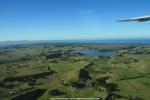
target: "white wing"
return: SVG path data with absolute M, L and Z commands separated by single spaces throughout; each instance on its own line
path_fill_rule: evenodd
M 146 21 L 150 21 L 150 16 L 144 16 L 142 17 L 131 18 L 124 20 L 119 20 L 119 22 L 123 22 L 134 21 L 142 22 Z

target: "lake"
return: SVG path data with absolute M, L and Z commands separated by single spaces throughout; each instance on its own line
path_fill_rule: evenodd
M 103 50 L 99 51 L 95 50 L 81 50 L 79 51 L 71 51 L 70 54 L 78 54 L 92 56 L 105 57 L 109 57 L 115 55 L 115 51 L 109 50 L 105 50 L 107 51 Z

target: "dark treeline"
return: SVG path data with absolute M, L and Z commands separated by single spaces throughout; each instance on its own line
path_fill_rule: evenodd
M 34 79 L 43 78 L 56 72 L 52 71 L 50 72 L 46 72 L 40 73 L 29 75 L 23 76 L 9 77 L 6 78 L 2 81 L 6 82 L 17 81 L 21 81 L 26 82 L 30 80 L 30 79 Z
M 45 94 L 43 93 L 47 90 L 41 89 L 37 89 L 30 91 L 26 93 L 22 94 L 11 99 L 12 100 L 36 100 L 43 94 Z
M 19 59 L 7 60 L 0 60 L 0 64 L 6 64 L 16 62 L 24 62 L 32 59 L 32 57 L 30 56 L 24 56 L 26 57 L 17 58 Z

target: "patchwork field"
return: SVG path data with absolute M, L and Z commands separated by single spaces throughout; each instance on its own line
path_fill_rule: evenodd
M 99 98 L 99 100 L 149 100 L 150 96 L 150 45 L 141 45 L 111 44 L 49 44 L 44 44 L 36 44 L 20 45 L 4 47 L 0 47 L 0 100 L 48 100 L 54 98 Z M 115 52 L 115 55 L 105 57 L 84 55 L 79 53 L 75 54 L 68 53 L 75 50 L 85 50 L 108 51 L 110 50 Z

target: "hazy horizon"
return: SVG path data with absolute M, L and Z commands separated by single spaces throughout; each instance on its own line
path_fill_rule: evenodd
M 107 39 L 109 38 L 103 39 L 94 39 L 88 38 L 90 39 L 48 39 L 50 40 L 46 39 L 40 39 L 42 40 L 38 39 L 32 40 L 25 39 L 27 40 L 23 39 L 25 40 L 2 40 L 4 41 L 0 40 L 0 42 L 6 42 L 9 41 L 7 42 L 12 41 L 96 41 L 94 40 L 98 41 L 96 40 L 104 41 L 109 40 L 107 41 L 111 40 L 109 41 L 114 40 L 150 40 L 150 38 L 115 38 Z

